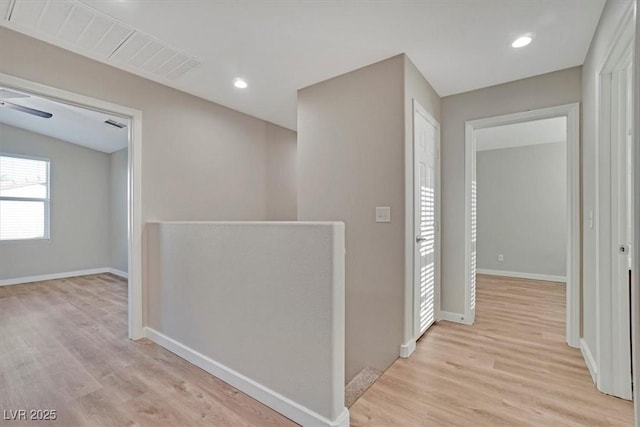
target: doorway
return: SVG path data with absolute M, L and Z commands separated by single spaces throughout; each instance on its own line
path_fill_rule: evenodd
M 566 265 L 566 342 L 573 347 L 579 347 L 580 307 L 579 281 L 580 253 L 579 227 L 580 223 L 579 198 L 579 104 L 571 104 L 476 120 L 466 122 L 465 153 L 465 184 L 466 190 L 465 213 L 466 220 L 465 233 L 465 323 L 473 324 L 475 318 L 476 302 L 477 244 L 477 132 L 482 129 L 554 118 L 566 118 L 566 167 L 567 197 L 566 202 L 567 212 Z
M 142 219 L 140 210 L 141 206 L 141 139 L 142 113 L 137 110 L 33 82 L 5 74 L 0 73 L 0 86 L 9 90 L 32 94 L 38 97 L 70 106 L 107 114 L 114 117 L 129 120 L 129 128 L 127 138 L 128 159 L 125 161 L 127 173 L 126 184 L 126 237 L 128 273 L 128 335 L 130 339 L 139 339 L 144 337 L 143 329 L 142 276 Z

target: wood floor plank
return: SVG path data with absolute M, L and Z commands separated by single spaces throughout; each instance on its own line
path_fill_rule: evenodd
M 568 347 L 565 343 L 565 286 L 561 283 L 478 275 L 476 323 L 471 327 L 442 321 L 432 327 L 418 343 L 415 353 L 408 359 L 398 359 L 350 409 L 351 426 L 633 426 L 633 410 L 631 402 L 602 394 L 594 386 L 579 350 Z

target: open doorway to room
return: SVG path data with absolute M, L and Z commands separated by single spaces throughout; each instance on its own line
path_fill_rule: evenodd
M 61 330 L 69 337 L 78 321 L 127 335 L 128 313 L 129 227 L 128 156 L 130 118 L 73 105 L 9 86 L 0 86 L 0 284 L 5 297 L 12 296 L 23 309 L 23 314 L 28 317 L 34 300 L 43 324 L 34 329 L 53 335 Z M 10 323 L 16 318 L 7 318 L 5 324 Z M 71 312 L 74 316 L 61 316 Z
M 77 422 L 66 406 L 68 402 L 95 389 L 96 379 L 113 367 L 109 361 L 109 348 L 127 349 L 128 338 L 140 338 L 141 311 L 138 246 L 132 237 L 139 229 L 134 201 L 139 193 L 132 193 L 136 179 L 133 175 L 131 153 L 134 116 L 113 111 L 117 106 L 0 74 L 0 335 L 5 341 L 6 346 L 0 365 L 5 366 L 2 387 L 22 391 L 3 403 L 8 407 L 23 408 L 28 394 L 30 407 L 53 408 L 45 416 L 72 424 Z
M 466 184 L 467 190 L 466 211 L 467 223 L 465 235 L 467 278 L 465 304 L 465 316 L 472 323 L 475 318 L 478 268 L 483 273 L 526 279 L 543 279 L 566 283 L 563 301 L 566 311 L 564 326 L 566 342 L 573 347 L 579 347 L 579 197 L 578 104 L 555 107 L 466 122 Z M 482 173 L 487 181 L 481 192 L 490 200 L 481 200 L 478 157 L 482 160 Z M 550 162 L 553 156 L 554 175 L 545 170 L 545 162 Z M 538 176 L 529 180 L 526 172 Z M 482 230 L 479 222 L 481 214 L 483 218 Z M 481 205 L 487 209 L 480 212 Z
M 613 98 L 610 123 L 626 125 L 601 128 L 600 139 L 612 143 L 600 146 L 599 173 L 599 211 L 584 213 L 585 226 L 597 229 L 599 258 L 596 265 L 601 284 L 606 272 L 612 275 L 611 286 L 601 287 L 598 297 L 598 313 L 584 313 L 595 320 L 601 333 L 596 353 L 591 352 L 580 336 L 581 308 L 579 270 L 580 248 L 578 104 L 573 104 L 467 122 L 466 145 L 467 154 L 466 173 L 467 196 L 466 261 L 467 280 L 466 305 L 467 315 L 474 320 L 477 309 L 482 312 L 482 323 L 491 322 L 503 330 L 525 328 L 518 334 L 526 338 L 518 346 L 527 346 L 532 342 L 547 343 L 559 352 L 571 350 L 561 345 L 563 340 L 571 347 L 580 347 L 582 354 L 566 352 L 566 356 L 581 356 L 576 363 L 586 373 L 585 366 L 600 391 L 631 399 L 630 329 L 628 280 L 629 225 L 629 194 L 628 149 L 629 133 L 627 125 L 630 121 L 623 107 L 630 104 L 629 97 Z M 521 140 L 537 135 L 552 134 L 553 122 L 566 126 L 566 142 L 544 144 L 486 150 L 500 138 L 499 130 L 522 128 Z M 626 274 L 617 282 L 610 268 L 615 260 Z M 607 378 L 610 383 L 621 385 L 622 392 L 613 393 L 604 386 Z M 628 78 L 614 78 L 612 87 L 624 88 Z M 614 230 L 626 230 L 619 248 Z M 561 378 L 566 368 L 564 361 L 555 377 Z M 566 283 L 566 290 L 561 290 L 554 281 Z M 612 344 L 603 349 L 604 336 Z M 538 122 L 538 130 L 526 129 Z M 603 185 L 604 177 L 612 179 Z M 544 131 L 544 122 L 550 131 Z M 547 150 L 547 157 L 540 157 Z
M 15 239 L 9 236 L 0 243 L 0 249 L 8 255 L 0 258 L 0 286 L 73 277 L 109 273 L 110 280 L 119 280 L 125 285 L 124 314 L 128 339 L 143 338 L 141 269 L 142 261 L 142 231 L 140 210 L 141 118 L 140 111 L 0 73 L 1 101 L 0 111 L 4 120 L 0 151 L 7 157 L 36 157 L 43 161 L 47 169 L 46 200 L 39 200 L 44 207 L 39 216 L 43 225 L 31 231 L 37 235 Z M 32 145 L 41 148 L 42 156 L 30 156 L 25 150 Z M 27 220 L 5 215 L 6 221 L 14 221 L 13 227 Z M 36 203 L 27 197 L 23 200 L 6 200 L 5 207 L 11 202 Z M 36 141 L 21 145 L 10 141 L 17 140 Z
M 535 333 L 535 328 L 544 336 L 539 339 L 529 338 L 540 346 L 546 346 L 551 354 L 565 342 L 565 317 L 568 246 L 567 171 L 567 117 L 561 116 L 482 128 L 475 131 L 476 165 L 474 246 L 476 269 L 476 322 L 491 324 L 496 331 L 502 330 L 505 337 L 512 333 L 525 337 Z

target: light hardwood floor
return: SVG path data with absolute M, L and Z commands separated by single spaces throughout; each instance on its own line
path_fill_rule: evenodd
M 434 325 L 418 343 L 416 351 L 410 359 L 398 359 L 383 375 L 350 409 L 351 426 L 633 426 L 633 410 L 630 402 L 599 393 L 592 382 L 579 350 L 570 348 L 564 342 L 565 289 L 563 284 L 488 276 L 478 276 L 478 299 L 475 325 L 467 326 L 444 322 Z
M 0 287 L 0 425 L 15 426 L 39 425 L 80 426 L 288 426 L 294 423 L 212 376 L 147 340 L 132 342 L 126 338 L 126 282 L 112 275 L 99 275 L 12 286 Z M 400 359 L 350 408 L 352 426 L 630 426 L 634 423 L 631 403 L 601 394 L 594 387 L 578 350 L 568 348 L 564 343 L 564 287 L 557 283 L 479 276 L 476 324 L 472 327 L 443 322 L 436 325 L 419 341 L 416 352 L 409 360 Z M 57 422 L 3 421 L 3 410 L 57 409 Z
M 30 425 L 89 426 L 93 427 L 140 426 L 291 426 L 293 422 L 189 363 L 147 340 L 134 342 L 127 339 L 127 293 L 126 282 L 112 275 L 97 275 L 28 284 L 0 287 L 0 425 L 20 427 Z M 58 417 L 56 422 L 5 421 L 5 410 L 56 409 Z

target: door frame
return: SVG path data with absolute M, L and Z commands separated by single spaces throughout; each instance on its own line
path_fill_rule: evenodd
M 632 374 L 635 381 L 639 378 L 640 370 L 640 330 L 640 274 L 632 275 L 632 290 L 631 294 L 632 300 L 631 308 L 632 330 L 632 344 L 633 370 Z M 635 18 L 636 24 L 635 35 L 633 97 L 633 110 L 637 113 L 633 114 L 634 119 L 633 126 L 635 131 L 633 137 L 634 147 L 640 147 L 640 113 L 640 69 L 640 25 L 637 24 L 638 18 L 637 16 L 640 5 L 640 0 L 636 0 L 635 7 Z M 636 194 L 640 188 L 640 149 L 636 149 L 633 154 L 634 160 L 633 164 L 634 170 L 634 215 L 640 212 L 640 197 Z M 634 402 L 635 416 L 635 426 L 640 425 L 640 401 L 638 388 L 637 386 L 633 398 Z M 640 272 L 640 251 L 636 250 L 632 253 L 633 263 L 633 271 Z M 635 227 L 634 234 L 634 241 L 637 245 L 640 240 L 640 227 Z
M 20 91 L 24 91 L 56 101 L 128 119 L 130 120 L 128 139 L 128 213 L 127 223 L 128 229 L 128 261 L 129 265 L 128 280 L 128 335 L 130 339 L 139 339 L 144 337 L 143 328 L 142 256 L 141 174 L 142 166 L 142 112 L 138 110 L 45 85 L 6 74 L 0 72 L 0 85 Z
M 472 273 L 471 232 L 472 234 L 471 213 L 472 182 L 475 175 L 476 161 L 476 130 L 502 125 L 512 124 L 557 117 L 567 117 L 567 142 L 566 147 L 567 171 L 567 216 L 568 220 L 567 239 L 566 304 L 566 341 L 569 346 L 578 348 L 580 344 L 580 202 L 580 153 L 579 149 L 580 131 L 579 127 L 580 115 L 580 107 L 578 102 L 562 105 L 467 121 L 465 123 L 465 263 L 464 267 L 465 275 L 465 310 L 463 323 L 474 324 L 475 312 L 471 304 L 473 293 L 471 277 Z
M 412 354 L 416 346 L 416 342 L 419 337 L 415 332 L 415 324 L 416 310 L 414 266 L 415 261 L 414 257 L 416 232 L 414 228 L 415 212 L 414 200 L 415 196 L 414 182 L 415 178 L 415 157 L 414 152 L 415 130 L 415 115 L 419 114 L 426 118 L 435 128 L 436 159 L 436 172 L 435 221 L 436 225 L 435 246 L 435 302 L 434 313 L 436 321 L 440 319 L 441 239 L 441 152 L 440 148 L 441 140 L 441 129 L 439 123 L 416 99 L 412 99 L 411 118 L 411 138 L 405 138 L 405 305 L 404 328 L 404 343 L 400 347 L 400 357 L 407 358 Z
M 612 86 L 612 78 L 614 73 L 621 69 L 633 53 L 634 33 L 634 9 L 632 3 L 622 18 L 612 42 L 608 48 L 603 64 L 596 76 L 596 160 L 595 224 L 596 232 L 596 333 L 595 370 L 592 374 L 595 383 L 600 391 L 620 397 L 631 398 L 624 390 L 628 388 L 629 375 L 620 370 L 621 365 L 618 360 L 621 354 L 613 349 L 620 349 L 629 338 L 629 333 L 620 333 L 620 326 L 624 319 L 616 318 L 618 313 L 628 311 L 628 306 L 624 307 L 627 300 L 628 290 L 604 284 L 613 284 L 613 258 L 614 236 L 612 232 L 612 175 L 613 169 L 611 164 L 613 151 L 613 144 L 612 132 L 617 129 L 611 117 L 614 107 L 613 102 L 619 95 Z

